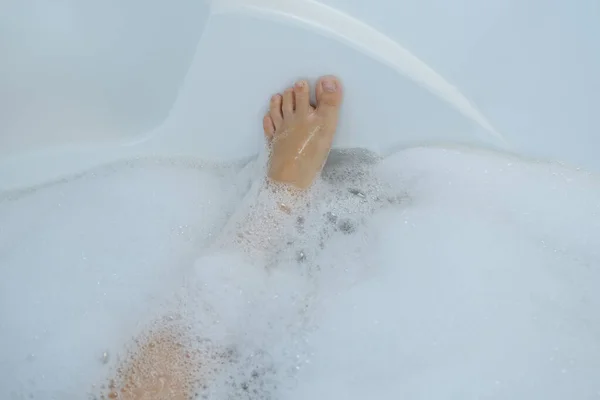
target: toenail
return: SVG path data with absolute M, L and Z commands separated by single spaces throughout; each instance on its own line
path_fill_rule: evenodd
M 336 84 L 335 80 L 329 79 L 324 79 L 322 82 L 322 86 L 325 91 L 330 92 L 335 92 L 337 88 L 337 84 Z
M 274 95 L 271 99 L 272 102 L 277 102 L 279 99 L 279 95 Z
M 305 87 L 305 82 L 303 81 L 299 81 L 295 83 L 295 87 L 299 89 L 301 89 Z

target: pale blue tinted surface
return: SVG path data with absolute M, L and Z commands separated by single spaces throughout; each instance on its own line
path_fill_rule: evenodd
M 452 82 L 474 101 L 496 128 L 521 150 L 542 156 L 566 160 L 600 170 L 600 162 L 597 153 L 600 146 L 600 117 L 597 111 L 600 106 L 600 29 L 600 4 L 593 0 L 584 0 L 572 2 L 532 0 L 485 1 L 469 0 L 446 1 L 442 0 L 406 1 L 369 3 L 356 0 L 323 0 L 328 4 L 343 10 L 377 27 L 409 49 Z

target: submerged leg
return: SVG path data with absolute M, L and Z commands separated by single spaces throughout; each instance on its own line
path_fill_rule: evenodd
M 342 88 L 338 78 L 327 76 L 319 79 L 316 89 L 316 108 L 309 104 L 310 90 L 307 81 L 300 81 L 283 93 L 274 95 L 271 100 L 269 113 L 263 119 L 264 132 L 270 147 L 269 165 L 267 174 L 270 181 L 287 186 L 292 195 L 310 187 L 321 171 L 329 153 L 338 121 L 339 111 L 342 99 Z M 191 398 L 195 379 L 202 379 L 202 361 L 189 354 L 178 339 L 175 332 L 169 330 L 150 334 L 128 361 L 118 371 L 118 375 L 111 383 L 111 390 L 107 398 L 131 400 L 186 400 Z M 246 220 L 259 222 L 268 216 L 260 215 Z M 265 212 L 279 212 L 282 210 L 271 210 Z

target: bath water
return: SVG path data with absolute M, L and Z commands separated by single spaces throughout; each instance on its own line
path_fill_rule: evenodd
M 182 345 L 199 350 L 211 368 L 198 368 L 197 398 L 300 399 L 362 398 L 455 399 L 587 399 L 600 398 L 600 296 L 596 288 L 600 275 L 600 177 L 562 165 L 522 160 L 512 156 L 459 148 L 422 148 L 403 151 L 380 160 L 362 152 L 334 153 L 308 206 L 297 213 L 281 248 L 266 265 L 240 249 L 231 251 L 213 246 L 231 216 L 252 202 L 253 165 L 210 165 L 192 160 L 139 160 L 108 166 L 66 181 L 0 196 L 0 399 L 94 399 L 106 394 L 110 378 L 147 332 L 166 327 L 182 331 Z M 270 231 L 258 226 L 257 233 Z

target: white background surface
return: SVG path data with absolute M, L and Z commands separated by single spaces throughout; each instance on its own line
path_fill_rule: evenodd
M 441 139 L 471 142 L 483 133 L 452 109 L 414 83 L 339 42 L 319 36 L 302 27 L 291 26 L 287 20 L 254 19 L 238 15 L 216 15 L 205 28 L 209 9 L 204 2 L 181 0 L 175 2 L 141 1 L 78 2 L 70 0 L 49 3 L 31 0 L 4 2 L 0 19 L 0 55 L 0 157 L 64 144 L 93 143 L 136 137 L 160 125 L 171 111 L 198 46 L 206 53 L 206 62 L 192 67 L 199 78 L 181 92 L 188 93 L 187 103 L 175 108 L 168 135 L 157 142 L 153 152 L 177 142 L 184 153 L 206 158 L 227 158 L 251 155 L 260 145 L 260 121 L 268 96 L 299 77 L 315 78 L 324 73 L 337 73 L 346 81 L 347 97 L 338 144 L 383 147 L 393 143 L 412 145 L 424 141 Z M 600 167 L 596 154 L 600 122 L 595 112 L 599 104 L 600 47 L 595 23 L 600 16 L 597 3 L 591 0 L 572 2 L 513 1 L 479 2 L 474 0 L 438 1 L 363 2 L 355 0 L 325 0 L 330 5 L 371 25 L 404 46 L 465 94 L 520 153 L 562 160 L 598 171 Z

